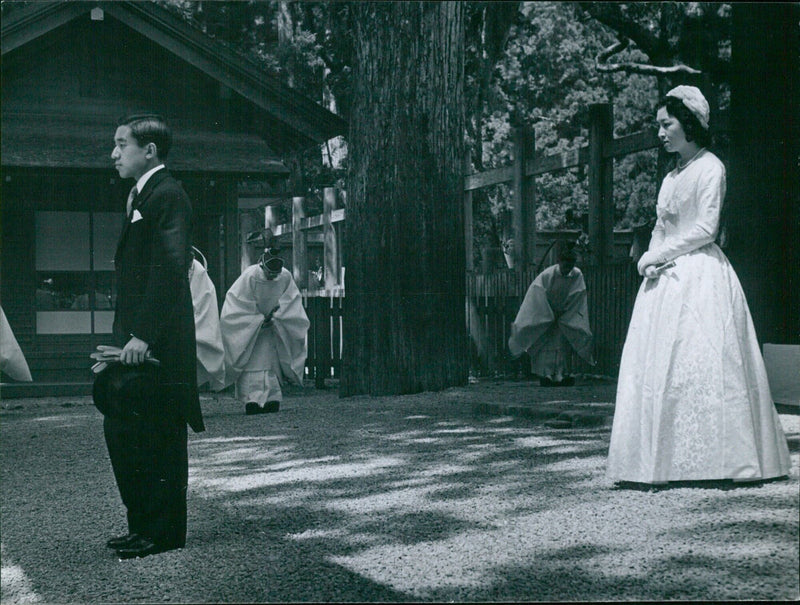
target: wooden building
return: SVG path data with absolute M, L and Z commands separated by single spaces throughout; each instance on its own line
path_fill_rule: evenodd
M 2 23 L 2 178 L 0 227 L 2 306 L 32 370 L 34 384 L 11 383 L 4 375 L 0 397 L 88 393 L 91 382 L 89 353 L 99 344 L 109 343 L 115 293 L 112 259 L 123 216 L 122 212 L 131 181 L 121 181 L 110 158 L 117 118 L 132 112 L 153 111 L 162 114 L 173 129 L 174 143 L 166 165 L 182 183 L 194 205 L 196 220 L 193 243 L 204 253 L 220 299 L 240 272 L 239 208 L 252 206 L 254 199 L 286 195 L 287 157 L 345 132 L 346 124 L 338 116 L 276 80 L 255 64 L 197 30 L 177 16 L 151 2 L 74 2 L 34 3 L 9 13 Z

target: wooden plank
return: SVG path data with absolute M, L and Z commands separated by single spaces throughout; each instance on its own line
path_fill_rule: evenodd
M 623 156 L 660 147 L 661 145 L 655 129 L 651 129 L 622 137 L 614 139 L 607 148 L 603 152 L 603 158 L 610 158 Z
M 471 189 L 464 192 L 463 202 L 465 246 L 465 259 L 466 269 L 468 272 L 474 270 L 474 254 L 473 241 L 474 229 L 473 206 L 473 195 Z M 464 167 L 464 173 L 469 172 L 471 165 L 470 154 L 468 151 L 465 156 Z
M 513 180 L 514 168 L 510 166 L 477 173 L 465 177 L 464 191 L 469 191 L 479 189 L 493 185 L 506 182 Z
M 525 169 L 529 160 L 534 158 L 534 148 L 535 142 L 533 130 L 522 128 L 517 128 L 514 134 L 514 157 L 513 188 L 514 202 L 512 210 L 513 222 L 513 264 L 519 271 L 527 264 L 532 263 L 535 249 L 535 211 L 533 193 L 533 179 L 525 174 Z
M 308 262 L 306 234 L 298 228 L 299 223 L 304 217 L 304 197 L 292 197 L 292 223 L 293 227 L 292 236 L 292 261 L 293 275 L 295 282 L 300 289 L 306 288 L 308 283 Z
M 338 287 L 341 271 L 340 242 L 340 234 L 338 231 L 338 226 L 332 222 L 332 215 L 335 209 L 336 199 L 336 191 L 333 187 L 324 188 L 323 209 L 323 248 L 324 283 L 326 289 L 332 289 Z
M 526 176 L 535 176 L 558 170 L 566 169 L 575 167 L 579 165 L 588 163 L 588 147 L 585 146 L 578 149 L 556 154 L 539 156 L 535 158 L 526 165 Z
M 300 218 L 296 225 L 293 223 L 285 223 L 273 226 L 273 235 L 278 236 L 293 233 L 294 229 L 302 231 L 324 227 L 324 216 L 321 214 L 308 217 Z M 331 223 L 337 223 L 345 221 L 346 217 L 346 208 L 336 209 L 331 211 L 330 220 Z
M 613 117 L 611 104 L 599 103 L 590 105 L 590 139 L 589 144 L 590 156 L 588 180 L 589 210 L 589 235 L 592 263 L 598 265 L 610 261 L 612 253 L 613 231 L 613 167 L 612 160 L 603 158 L 604 151 L 613 139 Z

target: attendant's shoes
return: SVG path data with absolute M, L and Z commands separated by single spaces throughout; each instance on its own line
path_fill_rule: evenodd
M 130 533 L 124 536 L 113 537 L 106 542 L 106 546 L 111 549 L 117 549 L 126 547 L 138 539 L 139 535 L 135 533 Z
M 564 377 L 560 384 L 562 386 L 574 386 L 575 382 L 575 378 L 571 376 L 566 376 L 568 377 Z
M 540 386 L 545 387 L 555 386 L 554 385 L 553 381 L 548 377 L 541 377 L 539 381 L 540 382 Z
M 124 547 L 116 549 L 116 553 L 120 560 L 145 557 L 151 555 L 179 548 L 181 546 L 173 545 L 157 544 L 145 537 L 137 535 L 137 539 Z
M 280 402 L 276 401 L 268 401 L 261 410 L 261 413 L 277 413 L 279 410 Z
M 262 413 L 262 409 L 257 403 L 253 402 L 247 402 L 245 408 L 245 415 L 254 415 Z

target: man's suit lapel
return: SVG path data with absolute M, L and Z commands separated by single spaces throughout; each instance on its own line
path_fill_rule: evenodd
M 162 168 L 150 176 L 145 185 L 132 202 L 132 210 L 138 210 L 142 208 L 150 197 L 156 186 L 164 180 L 169 175 L 166 168 Z M 132 223 L 130 217 L 126 217 L 115 254 L 115 259 L 117 259 L 126 239 Z

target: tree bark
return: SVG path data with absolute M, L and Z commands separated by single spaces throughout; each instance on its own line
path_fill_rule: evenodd
M 348 206 L 345 230 L 346 298 L 341 396 L 405 394 L 466 384 L 468 375 L 467 341 L 465 319 L 465 253 L 463 223 L 464 96 L 463 73 L 464 6 L 461 2 L 354 3 L 356 56 L 349 142 Z
M 800 122 L 797 118 L 800 80 L 800 6 L 796 3 L 734 3 L 733 8 L 732 68 L 730 122 L 731 149 L 726 206 L 729 238 L 727 252 L 744 289 L 759 339 L 763 342 L 800 344 L 800 177 L 797 167 L 800 162 Z

